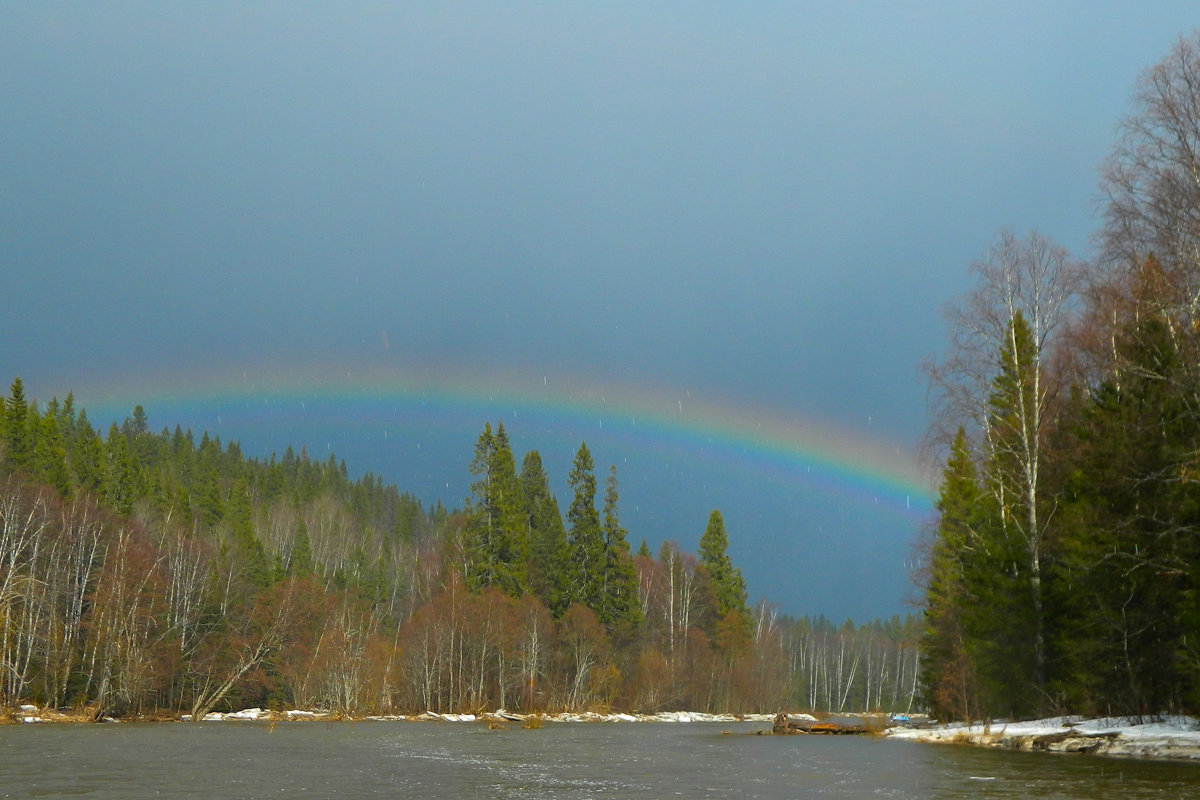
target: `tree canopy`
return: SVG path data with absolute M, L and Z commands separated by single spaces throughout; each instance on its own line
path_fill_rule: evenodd
M 947 314 L 951 325 L 949 355 L 928 369 L 936 402 L 929 442 L 945 448 L 937 524 L 926 554 L 922 682 L 927 700 L 940 716 L 965 718 L 1063 713 L 1148 714 L 1200 709 L 1200 460 L 1200 226 L 1200 157 L 1200 32 L 1182 39 L 1165 59 L 1141 76 L 1134 109 L 1102 175 L 1107 201 L 1100 256 L 1092 264 L 1076 264 L 1038 233 L 1023 238 L 1005 232 L 975 269 L 979 285 Z

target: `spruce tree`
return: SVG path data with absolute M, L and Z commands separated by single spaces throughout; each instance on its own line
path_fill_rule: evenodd
M 746 605 L 747 597 L 745 583 L 739 570 L 733 567 L 732 560 L 727 554 L 728 540 L 722 514 L 718 509 L 714 509 L 711 513 L 704 533 L 701 537 L 699 544 L 701 562 L 707 570 L 712 586 L 718 620 L 723 619 L 731 611 L 737 611 L 747 621 L 749 616 Z
M 76 483 L 83 492 L 95 495 L 100 493 L 104 484 L 105 464 L 105 450 L 103 441 L 92 426 L 85 411 L 80 411 L 73 436 L 69 442 L 67 455 L 70 469 Z
M 606 485 L 602 526 L 605 544 L 605 562 L 603 596 L 603 605 L 597 614 L 601 621 L 611 629 L 631 631 L 641 622 L 641 609 L 637 589 L 637 576 L 630 552 L 626 530 L 621 526 L 619 508 L 619 490 L 615 466 L 611 466 Z
M 557 500 L 550 491 L 549 483 L 539 452 L 534 450 L 528 452 L 523 459 L 520 479 L 529 531 L 529 564 L 528 577 L 530 590 L 555 617 L 559 618 L 569 605 L 571 597 L 570 572 L 570 549 Z
M 149 428 L 148 419 L 143 406 L 139 404 L 134 407 L 130 417 L 126 418 L 122 426 L 122 432 L 131 438 L 143 434 L 149 433 Z
M 466 503 L 467 520 L 463 530 L 463 559 L 464 579 L 468 587 L 476 591 L 494 582 L 496 571 L 495 562 L 495 549 L 491 540 L 499 534 L 494 530 L 496 521 L 489 507 L 492 455 L 495 445 L 494 435 L 489 421 L 477 440 L 469 469 L 475 479 L 471 485 L 472 495 Z
M 196 506 L 194 510 L 201 522 L 207 527 L 215 526 L 224 516 L 225 511 L 221 480 L 221 456 L 219 444 L 210 439 L 206 432 L 202 436 L 196 460 L 195 487 L 192 494 Z
M 1171 319 L 1149 304 L 1140 304 L 1114 340 L 1117 362 L 1077 415 L 1059 534 L 1054 598 L 1060 687 L 1079 707 L 1099 710 L 1113 707 L 1129 713 L 1156 713 L 1154 709 L 1184 707 L 1200 698 L 1200 675 L 1194 642 L 1200 629 L 1197 586 L 1200 555 L 1200 493 L 1196 453 L 1200 451 L 1200 424 L 1189 374 L 1194 367 L 1180 350 L 1180 336 Z M 1152 276 L 1143 274 L 1132 292 L 1136 296 Z
M 68 392 L 64 401 L 58 412 L 57 417 L 59 428 L 64 437 L 68 437 L 74 433 L 77 420 L 77 414 L 74 403 L 74 397 L 72 392 Z
M 606 553 L 604 535 L 595 503 L 597 485 L 594 473 L 594 462 L 585 442 L 580 444 L 569 475 L 569 483 L 575 493 L 568 512 L 571 571 L 572 601 L 586 606 L 594 611 L 601 608 L 603 603 Z
M 287 573 L 296 576 L 307 576 L 315 574 L 316 567 L 306 524 L 302 518 L 298 520 L 296 531 L 293 536 Z
M 50 485 L 63 497 L 69 496 L 71 489 L 67 463 L 67 456 L 62 434 L 59 428 L 57 402 L 52 400 L 43 416 L 31 411 L 28 417 L 28 428 L 31 433 L 32 448 L 28 465 L 30 473 L 38 480 Z
M 23 470 L 27 468 L 31 450 L 29 424 L 29 408 L 24 393 L 23 380 L 17 376 L 11 384 L 10 395 L 3 403 L 3 436 L 5 447 L 5 455 L 11 467 L 17 470 Z
M 966 645 L 963 622 L 964 607 L 972 601 L 967 592 L 963 563 L 972 551 L 979 536 L 980 492 L 975 464 L 972 458 L 964 430 L 960 427 L 955 437 L 943 475 L 938 499 L 935 504 L 939 516 L 929 557 L 929 575 L 925 593 L 924 625 L 921 638 L 921 678 L 927 704 L 938 719 L 971 719 L 978 711 L 972 667 Z
M 107 469 L 104 487 L 106 501 L 122 516 L 129 516 L 132 512 L 133 504 L 141 495 L 143 488 L 141 466 L 129 446 L 128 440 L 114 422 L 110 427 L 106 443 L 107 457 Z
M 272 578 L 272 571 L 263 546 L 254 533 L 253 518 L 253 509 L 248 482 L 244 479 L 239 479 L 231 489 L 225 517 L 231 536 L 231 550 L 236 562 L 240 564 L 246 579 L 253 585 L 259 588 L 264 588 L 270 585 Z
M 494 433 L 488 423 L 477 443 L 471 470 L 476 479 L 472 486 L 472 497 L 469 503 L 464 551 L 467 587 L 475 591 L 493 585 L 515 597 L 521 596 L 527 589 L 528 522 L 524 515 L 524 503 L 517 478 L 514 458 L 505 429 L 501 422 Z
M 499 588 L 515 598 L 522 596 L 527 590 L 527 573 L 529 550 L 529 533 L 528 518 L 525 514 L 525 503 L 517 473 L 514 455 L 504 424 L 500 421 L 497 425 L 491 470 L 493 474 L 492 485 L 495 492 L 493 501 L 501 535 L 498 544 L 497 562 L 500 566 Z

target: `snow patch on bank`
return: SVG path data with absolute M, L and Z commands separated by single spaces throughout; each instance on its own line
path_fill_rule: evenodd
M 1022 750 L 1057 752 L 1079 752 L 1103 755 L 1161 759 L 1200 760 L 1200 719 L 1182 716 L 1164 716 L 1150 719 L 1118 717 L 1085 719 L 1081 717 L 1058 717 L 1030 721 L 940 725 L 928 728 L 893 728 L 886 733 L 890 738 L 937 743 L 954 743 Z
M 523 722 L 535 717 L 543 722 L 605 722 L 610 723 L 633 722 L 756 722 L 769 722 L 773 717 L 768 714 L 735 715 L 729 714 L 711 714 L 699 712 L 661 712 L 653 714 L 631 713 L 568 712 L 534 714 L 523 714 L 500 709 L 479 715 L 469 714 L 447 714 L 428 711 L 414 719 L 431 721 L 472 722 L 476 721 L 507 722 Z
M 416 715 L 371 715 L 361 718 L 374 721 L 465 722 L 523 722 L 535 718 L 542 722 L 606 722 L 610 723 L 639 722 L 719 722 L 724 723 L 747 722 L 770 722 L 774 716 L 770 714 L 752 714 L 740 715 L 677 711 L 651 714 L 625 713 L 570 712 L 527 714 L 500 709 L 493 712 L 475 713 L 444 713 L 429 711 Z M 205 722 L 236 721 L 298 721 L 331 719 L 329 712 L 301 710 L 270 711 L 259 708 L 251 708 L 231 713 L 211 712 L 204 717 Z M 182 714 L 179 720 L 191 722 L 192 714 Z

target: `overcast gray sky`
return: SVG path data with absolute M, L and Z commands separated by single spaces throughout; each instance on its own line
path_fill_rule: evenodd
M 155 427 L 180 423 L 240 440 L 255 455 L 303 444 L 316 453 L 333 447 L 355 473 L 372 470 L 427 500 L 458 504 L 467 493 L 470 449 L 485 420 L 504 419 L 517 449 L 542 449 L 564 504 L 570 452 L 586 438 L 602 470 L 616 463 L 632 541 L 674 539 L 693 550 L 711 507 L 720 507 L 753 595 L 778 601 L 786 612 L 864 618 L 903 610 L 909 544 L 928 508 L 928 497 L 879 497 L 889 475 L 913 474 L 877 453 L 911 459 L 927 418 L 919 361 L 943 344 L 941 306 L 967 289 L 967 267 L 1004 227 L 1039 230 L 1085 258 L 1097 223 L 1097 174 L 1139 74 L 1200 23 L 1194 3 L 238 3 L 7 2 L 0 7 L 0 377 L 22 376 L 33 398 L 74 393 L 98 421 L 143 402 Z

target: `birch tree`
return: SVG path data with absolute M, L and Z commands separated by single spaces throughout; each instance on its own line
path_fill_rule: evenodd
M 43 494 L 26 491 L 15 481 L 9 481 L 0 492 L 0 704 L 12 704 L 26 695 L 30 680 L 27 655 L 30 651 L 35 633 L 30 628 L 30 596 L 36 588 L 35 566 L 37 559 L 37 550 L 50 521 L 46 499 Z
M 1043 471 L 1047 436 L 1052 426 L 1058 387 L 1048 367 L 1056 334 L 1067 320 L 1081 272 L 1065 250 L 1035 231 L 1022 239 L 1006 230 L 972 268 L 978 284 L 961 302 L 949 306 L 946 314 L 950 330 L 950 345 L 946 359 L 927 368 L 936 407 L 928 441 L 938 447 L 946 445 L 952 432 L 963 426 L 972 440 L 976 458 L 985 468 L 984 484 L 1000 510 L 1003 536 L 1020 544 L 1022 562 L 1020 571 L 1032 612 L 1029 640 L 1033 663 L 1029 683 L 1040 688 L 1045 679 L 1045 635 L 1043 614 L 1042 561 L 1047 526 L 1053 512 L 1053 499 L 1045 496 Z

